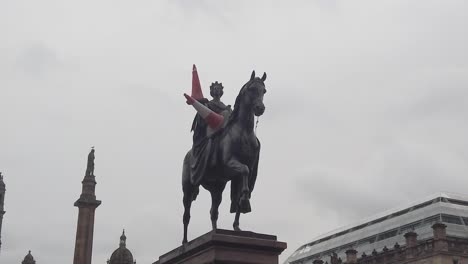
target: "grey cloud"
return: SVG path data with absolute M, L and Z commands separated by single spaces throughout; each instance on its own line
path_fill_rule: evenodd
M 42 44 L 35 44 L 26 48 L 23 53 L 18 56 L 17 64 L 25 73 L 30 74 L 34 76 L 39 76 L 43 74 L 61 66 L 59 59 L 55 51 Z

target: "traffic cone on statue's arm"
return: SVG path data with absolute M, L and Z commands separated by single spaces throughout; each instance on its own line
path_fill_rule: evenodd
M 224 121 L 224 117 L 222 115 L 218 114 L 207 107 L 201 103 L 191 96 L 184 94 L 187 100 L 188 104 L 193 106 L 201 117 L 205 120 L 210 128 L 215 130 L 221 127 Z

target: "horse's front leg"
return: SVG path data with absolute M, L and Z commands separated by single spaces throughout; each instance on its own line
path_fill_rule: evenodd
M 237 194 L 234 201 L 237 205 L 235 220 L 233 224 L 234 230 L 240 231 L 239 224 L 240 213 L 243 211 L 250 211 L 249 196 L 249 188 L 248 184 L 249 170 L 248 166 L 234 159 L 227 162 L 228 167 L 232 173 L 233 177 L 240 182 L 240 189 L 236 190 Z M 233 186 L 231 183 L 231 189 Z

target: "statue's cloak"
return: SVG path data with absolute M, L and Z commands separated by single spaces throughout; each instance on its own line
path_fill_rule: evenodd
M 192 185 L 198 186 L 207 174 L 208 169 L 212 168 L 216 166 L 217 158 L 216 150 L 219 143 L 219 133 L 210 138 L 205 138 L 197 142 L 197 145 L 192 146 L 192 153 L 190 161 L 190 177 Z
M 192 124 L 193 138 L 193 144 L 191 152 L 190 167 L 190 178 L 192 184 L 198 186 L 206 173 L 208 168 L 211 169 L 215 167 L 218 161 L 218 156 L 216 152 L 219 148 L 220 137 L 226 125 L 232 111 L 230 106 L 226 106 L 221 102 L 207 101 L 205 98 L 200 101 L 207 106 L 207 107 L 215 112 L 224 116 L 224 122 L 221 128 L 216 131 L 211 131 L 211 134 L 208 133 L 209 129 L 207 124 L 199 114 L 196 115 Z

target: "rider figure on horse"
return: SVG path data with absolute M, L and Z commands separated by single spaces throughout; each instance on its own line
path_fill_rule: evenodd
M 224 121 L 223 128 L 229 118 L 229 117 L 232 112 L 231 105 L 225 105 L 221 100 L 223 93 L 223 85 L 217 81 L 212 83 L 210 87 L 210 95 L 214 98 L 210 101 L 205 98 L 199 99 L 199 101 L 213 111 L 224 116 Z M 208 131 L 208 126 L 205 120 L 197 113 L 192 124 L 191 132 L 192 131 L 194 132 L 193 137 L 193 145 L 194 149 L 201 145 L 207 137 L 211 136 L 215 131 Z

